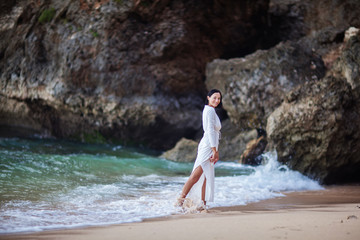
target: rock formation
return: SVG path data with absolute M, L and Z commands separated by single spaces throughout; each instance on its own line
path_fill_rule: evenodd
M 346 29 L 352 26 L 360 26 L 360 20 L 357 16 L 360 12 L 360 2 L 356 1 L 288 1 L 270 1 L 271 22 L 279 26 L 273 32 L 283 41 L 273 48 L 258 51 L 245 57 L 226 60 L 216 59 L 209 63 L 206 70 L 208 88 L 213 85 L 223 91 L 225 108 L 231 120 L 243 129 L 262 127 L 268 130 L 269 149 L 274 148 L 278 151 L 279 160 L 307 175 L 326 183 L 360 180 L 356 171 L 360 171 L 360 165 L 356 157 L 359 147 L 359 94 L 357 89 L 359 49 L 353 37 L 344 45 L 343 41 Z M 286 35 L 276 34 L 279 30 Z M 326 19 L 331 19 L 330 24 Z
M 4 1 L 0 13 L 0 96 L 2 104 L 0 108 L 0 125 L 21 127 L 33 130 L 48 136 L 83 139 L 87 136 L 102 136 L 106 138 L 139 144 L 159 149 L 169 149 L 182 137 L 193 138 L 201 128 L 201 112 L 206 91 L 203 81 L 205 64 L 214 58 L 236 54 L 247 53 L 256 49 L 267 25 L 265 16 L 268 8 L 268 1 L 264 0 L 234 2 L 225 0 L 211 2 L 204 0 L 200 1 L 136 0 L 81 0 L 49 1 Z
M 178 141 L 174 148 L 170 150 L 163 153 L 160 157 L 170 160 L 180 162 L 194 162 L 196 158 L 198 142 L 197 142 L 193 140 L 183 138 L 179 141 Z
M 223 105 L 229 116 L 232 121 L 246 129 L 253 128 L 265 128 L 266 124 L 266 119 L 281 103 L 283 95 L 295 87 L 309 81 L 314 81 L 321 78 L 325 75 L 325 68 L 320 57 L 313 54 L 310 47 L 303 44 L 288 41 L 280 44 L 269 50 L 260 50 L 243 58 L 239 58 L 227 60 L 216 59 L 207 65 L 206 72 L 207 79 L 206 83 L 209 89 L 212 86 L 224 92 L 223 97 Z
M 263 159 L 262 155 L 264 152 L 266 148 L 268 143 L 266 133 L 267 132 L 261 129 L 257 129 L 258 134 L 257 138 L 253 139 L 246 144 L 246 148 L 244 152 L 241 154 L 239 163 L 255 166 L 257 166 L 261 164 L 263 164 Z
M 278 153 L 279 160 L 286 163 L 293 168 L 325 183 L 332 183 L 340 180 L 344 181 L 359 180 L 360 160 L 359 156 L 360 152 L 360 107 L 359 90 L 360 76 L 358 70 L 360 66 L 360 39 L 357 35 L 350 38 L 343 47 L 341 55 L 334 64 L 334 69 L 324 78 L 318 81 L 305 83 L 292 91 L 287 95 L 284 102 L 269 117 L 267 123 L 267 131 L 271 143 Z

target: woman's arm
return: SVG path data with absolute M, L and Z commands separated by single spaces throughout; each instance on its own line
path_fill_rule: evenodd
M 207 132 L 211 149 L 212 149 L 212 155 L 210 159 L 210 162 L 215 163 L 219 160 L 219 154 L 217 150 L 217 133 L 215 130 L 215 120 L 216 114 L 214 109 L 209 108 L 208 110 L 204 112 L 205 115 L 203 119 L 205 128 L 204 127 L 205 132 Z
M 216 149 L 217 145 L 217 131 L 216 133 L 215 128 L 216 121 L 215 119 L 216 115 L 215 110 L 211 108 L 209 108 L 205 113 L 205 117 L 204 121 L 205 127 L 205 132 L 207 132 L 209 139 L 210 146 L 211 148 L 215 147 Z

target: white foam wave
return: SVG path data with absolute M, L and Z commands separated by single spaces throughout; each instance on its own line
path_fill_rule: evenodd
M 176 199 L 188 177 L 170 176 L 152 174 L 145 176 L 124 175 L 118 177 L 118 182 L 110 184 L 95 184 L 78 186 L 73 189 L 49 196 L 48 200 L 36 201 L 9 201 L 1 210 L 0 223 L 0 233 L 6 233 L 28 231 L 39 231 L 47 229 L 68 228 L 141 221 L 142 219 L 169 215 L 180 212 L 179 208 L 173 207 Z M 249 174 L 223 177 L 215 177 L 215 203 L 210 203 L 210 207 L 221 206 L 243 205 L 248 203 L 284 195 L 281 193 L 291 191 L 318 190 L 322 188 L 318 183 L 278 163 L 276 153 L 268 153 L 264 155 L 268 162 L 265 166 L 253 167 L 232 163 L 219 162 L 215 167 L 221 169 L 227 168 L 234 169 L 250 169 Z
M 266 165 L 257 167 L 255 172 L 249 176 L 221 177 L 216 179 L 216 193 L 217 199 L 213 206 L 220 206 L 243 205 L 249 203 L 280 196 L 283 196 L 282 192 L 312 190 L 319 190 L 323 189 L 319 183 L 300 174 L 299 172 L 291 170 L 288 167 L 277 162 L 277 157 L 276 152 L 268 152 L 263 156 L 268 160 Z

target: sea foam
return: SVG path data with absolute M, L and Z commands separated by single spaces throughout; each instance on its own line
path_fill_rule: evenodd
M 98 146 L 96 152 L 89 147 L 61 145 L 60 152 L 45 149 L 41 141 L 37 143 L 11 140 L 11 142 L 2 142 L 3 146 L 0 159 L 0 178 L 1 182 L 0 233 L 28 232 L 89 226 L 96 226 L 140 221 L 144 219 L 175 214 L 184 214 L 181 208 L 173 206 L 191 172 L 193 163 L 178 163 L 137 153 L 127 152 L 124 148 L 111 146 L 105 149 Z M 248 166 L 232 162 L 218 162 L 215 166 L 215 202 L 209 203 L 209 207 L 241 205 L 266 199 L 282 196 L 284 192 L 314 190 L 321 190 L 323 186 L 295 171 L 277 162 L 276 152 L 268 152 L 263 156 L 267 161 L 266 165 L 255 167 Z M 31 145 L 36 151 L 32 152 L 21 147 L 15 148 L 25 144 Z M 11 143 L 11 148 L 4 146 Z M 85 149 L 76 153 L 77 149 Z M 58 146 L 58 141 L 52 144 Z M 102 155 L 97 153 L 103 151 Z

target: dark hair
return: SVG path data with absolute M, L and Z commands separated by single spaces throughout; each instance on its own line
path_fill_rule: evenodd
M 214 93 L 219 93 L 220 95 L 220 102 L 218 106 L 217 105 L 217 109 L 218 107 L 222 107 L 222 95 L 220 91 L 216 89 L 213 89 L 209 91 L 207 95 L 207 97 L 211 97 Z M 209 104 L 208 100 L 206 97 L 205 104 L 207 105 Z

